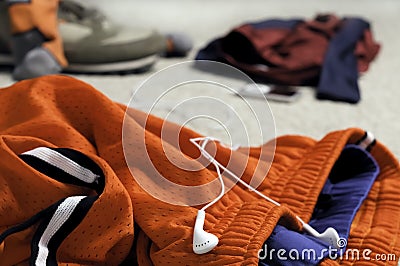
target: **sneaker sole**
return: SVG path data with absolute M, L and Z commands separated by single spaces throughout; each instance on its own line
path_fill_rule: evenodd
M 110 63 L 88 64 L 77 64 L 71 63 L 63 70 L 64 72 L 81 73 L 100 73 L 129 72 L 146 68 L 152 65 L 157 61 L 158 57 L 157 55 L 152 55 L 146 57 L 130 61 L 126 61 Z
M 147 70 L 158 60 L 158 55 L 154 54 L 146 57 L 129 61 L 116 62 L 112 63 L 86 64 L 78 64 L 70 63 L 62 72 L 75 73 L 99 74 L 116 73 L 120 74 L 125 73 L 131 73 L 142 72 Z M 7 66 L 13 66 L 13 59 L 11 55 L 5 54 L 0 54 L 0 65 Z

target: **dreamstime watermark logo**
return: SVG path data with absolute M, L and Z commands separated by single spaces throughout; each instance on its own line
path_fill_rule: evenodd
M 371 249 L 362 249 L 362 250 L 351 248 L 346 248 L 347 244 L 347 238 L 339 238 L 337 244 L 338 244 L 338 248 L 330 246 L 327 248 L 303 248 L 303 247 L 287 249 L 282 248 L 278 249 L 272 248 L 268 248 L 268 244 L 264 244 L 263 248 L 258 251 L 258 257 L 260 260 L 277 261 L 275 260 L 284 261 L 312 261 L 317 262 L 326 259 L 352 261 L 396 261 L 397 259 L 395 254 L 373 253 Z
M 206 148 L 212 157 L 218 160 L 218 150 L 225 149 L 224 156 L 219 158 L 230 171 L 240 177 L 246 170 L 249 159 L 254 167 L 250 183 L 254 188 L 258 187 L 266 176 L 273 159 L 275 148 L 275 125 L 273 116 L 266 98 L 257 100 L 245 98 L 240 95 L 240 89 L 249 84 L 257 86 L 246 74 L 228 65 L 211 61 L 190 61 L 171 66 L 154 74 L 139 86 L 133 93 L 126 112 L 123 125 L 123 148 L 126 161 L 130 171 L 136 182 L 148 193 L 160 200 L 171 204 L 189 206 L 204 204 L 216 198 L 221 190 L 221 184 L 214 174 L 209 171 L 210 162 L 205 160 L 190 140 L 200 135 L 212 137 L 221 141 L 209 143 Z M 259 153 L 250 155 L 250 149 L 241 149 L 240 154 L 233 152 L 235 146 L 247 146 L 258 145 L 268 142 L 260 147 Z M 225 193 L 236 184 L 236 181 L 224 174 Z M 232 147 L 230 153 L 226 153 L 226 147 Z M 163 119 L 158 119 L 154 115 Z

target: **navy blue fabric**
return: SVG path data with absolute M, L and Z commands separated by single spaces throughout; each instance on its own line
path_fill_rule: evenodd
M 219 38 L 212 41 L 204 48 L 198 51 L 197 56 L 196 54 L 195 60 L 206 60 L 222 62 L 227 63 L 227 61 L 222 57 L 223 51 L 222 53 L 221 46 L 222 38 Z
M 325 99 L 350 102 L 351 103 L 357 103 L 360 99 L 360 95 L 358 83 L 358 72 L 357 59 L 355 53 L 354 53 L 357 42 L 362 38 L 365 30 L 369 28 L 369 23 L 364 20 L 357 18 L 350 18 L 344 20 L 341 28 L 330 41 L 328 47 L 323 63 L 319 83 L 317 87 L 317 97 L 320 99 Z
M 328 244 L 318 240 L 311 236 L 302 234 L 289 230 L 283 226 L 277 225 L 272 233 L 262 248 L 264 249 L 259 254 L 260 260 L 259 265 L 265 266 L 286 265 L 284 266 L 297 265 L 317 265 L 321 258 L 327 257 L 329 255 L 324 253 L 329 251 Z
M 335 164 L 322 190 L 309 223 L 312 226 L 319 232 L 323 232 L 329 227 L 335 228 L 338 232 L 340 237 L 348 239 L 351 224 L 356 213 L 367 196 L 370 190 L 372 185 L 379 173 L 379 167 L 375 160 L 368 152 L 356 145 L 351 144 L 345 147 Z M 304 233 L 300 233 L 290 230 L 278 224 L 271 235 L 264 244 L 260 257 L 259 265 L 265 266 L 270 265 L 316 265 L 326 257 L 335 258 L 345 251 L 345 247 L 339 251 L 331 247 L 317 239 Z M 286 250 L 285 254 L 279 254 L 277 250 Z
M 269 19 L 271 20 L 267 20 L 261 21 L 259 22 L 249 23 L 253 28 L 258 29 L 282 28 L 287 29 L 292 29 L 297 25 L 302 22 L 304 22 L 303 20 L 299 19 L 281 20 L 283 19 Z
M 325 185 L 322 190 L 316 205 L 311 219 L 309 223 L 318 231 L 323 231 L 330 226 L 334 227 L 339 233 L 341 237 L 348 239 L 350 227 L 356 213 L 367 196 L 375 180 L 379 173 L 379 167 L 375 160 L 368 152 L 356 145 L 347 145 L 342 152 L 339 158 L 332 169 L 329 177 Z

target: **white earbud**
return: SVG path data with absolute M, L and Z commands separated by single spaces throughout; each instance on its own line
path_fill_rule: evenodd
M 215 235 L 205 232 L 203 228 L 205 217 L 205 210 L 223 197 L 225 191 L 224 184 L 220 170 L 222 169 L 240 183 L 266 200 L 278 206 L 281 206 L 281 204 L 258 191 L 242 180 L 218 162 L 204 149 L 209 141 L 215 141 L 215 138 L 205 137 L 189 139 L 200 151 L 203 156 L 207 159 L 215 166 L 221 185 L 221 191 L 219 196 L 198 211 L 194 229 L 193 246 L 193 251 L 197 254 L 203 254 L 212 250 L 218 243 L 218 239 Z M 334 247 L 339 248 L 339 242 L 340 238 L 336 230 L 331 227 L 328 228 L 322 233 L 317 232 L 313 227 L 306 223 L 298 216 L 295 217 L 302 223 L 304 231 L 313 236 L 329 244 Z M 198 141 L 204 141 L 201 146 Z
M 301 222 L 303 226 L 303 230 L 305 230 L 308 234 L 313 236 L 327 243 L 331 246 L 336 248 L 340 248 L 339 243 L 340 238 L 337 232 L 334 228 L 330 227 L 328 228 L 322 233 L 317 232 L 315 229 L 308 224 L 304 222 L 297 216 L 296 218 Z
M 203 229 L 205 218 L 205 211 L 203 210 L 199 210 L 197 215 L 194 229 L 193 244 L 193 249 L 194 253 L 198 254 L 202 254 L 206 253 L 210 251 L 217 246 L 219 240 L 216 236 L 212 234 L 207 232 Z

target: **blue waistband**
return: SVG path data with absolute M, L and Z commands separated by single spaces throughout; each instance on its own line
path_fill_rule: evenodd
M 317 231 L 322 232 L 329 227 L 335 228 L 341 237 L 341 243 L 338 244 L 342 249 L 338 250 L 321 241 L 314 237 L 308 235 L 289 230 L 281 225 L 277 225 L 271 235 L 264 244 L 263 249 L 260 253 L 259 265 L 265 266 L 270 265 L 316 265 L 325 258 L 329 257 L 335 259 L 345 250 L 345 244 L 349 236 L 350 228 L 355 215 L 364 200 L 367 196 L 375 180 L 379 173 L 379 167 L 375 160 L 368 152 L 356 145 L 350 144 L 345 147 L 335 164 L 322 190 L 318 199 L 311 219 L 309 224 L 314 227 Z

